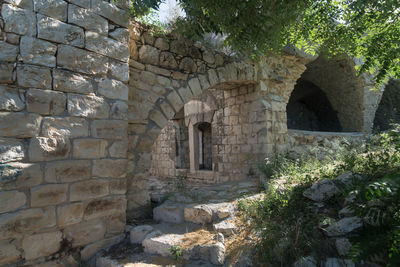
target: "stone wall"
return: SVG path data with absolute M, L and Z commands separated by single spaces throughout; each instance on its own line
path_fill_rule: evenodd
M 212 147 L 212 170 L 205 170 L 176 168 L 176 149 L 177 145 L 176 130 L 174 126 L 174 119 L 169 121 L 167 125 L 161 132 L 152 148 L 152 167 L 149 174 L 168 181 L 172 177 L 183 176 L 187 177 L 187 182 L 198 184 L 212 184 L 245 179 L 256 174 L 258 170 L 257 166 L 265 156 L 267 139 L 265 125 L 267 119 L 265 107 L 258 97 L 254 86 L 243 86 L 237 89 L 227 90 L 205 90 L 200 97 L 190 101 L 184 105 L 186 128 L 205 121 L 211 123 L 211 139 L 209 143 Z M 210 98 L 218 99 L 214 103 L 210 103 Z M 192 152 L 187 150 L 187 156 Z M 208 120 L 206 116 L 211 112 Z M 157 193 L 153 189 L 149 191 Z
M 5 0 L 0 2 L 0 198 L 0 265 L 14 262 L 18 265 L 39 266 L 46 260 L 53 261 L 45 266 L 55 266 L 63 261 L 71 263 L 73 259 L 65 256 L 74 254 L 76 260 L 86 260 L 98 250 L 110 243 L 117 241 L 125 226 L 127 154 L 127 110 L 129 70 L 128 63 L 130 52 L 127 46 L 129 37 L 129 15 L 127 10 L 127 1 L 77 0 Z

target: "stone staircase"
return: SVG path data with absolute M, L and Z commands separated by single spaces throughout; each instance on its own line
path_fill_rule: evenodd
M 98 254 L 95 260 L 96 267 L 125 267 L 150 266 L 251 266 L 251 263 L 246 264 L 250 259 L 243 254 L 249 246 L 245 245 L 251 242 L 251 238 L 247 235 L 241 233 L 244 229 L 242 222 L 237 216 L 238 199 L 259 197 L 259 184 L 257 180 L 248 180 L 243 182 L 233 182 L 216 186 L 212 186 L 192 188 L 182 193 L 175 193 L 171 195 L 160 205 L 153 209 L 153 221 L 148 224 L 133 226 L 127 226 L 127 238 L 122 242 Z M 237 248 L 239 243 L 245 246 L 243 251 Z M 238 238 L 246 239 L 238 242 Z M 247 253 L 252 253 L 248 249 Z

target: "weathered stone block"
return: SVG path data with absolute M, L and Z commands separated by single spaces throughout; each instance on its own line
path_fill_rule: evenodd
M 169 50 L 169 42 L 164 38 L 157 38 L 154 45 L 155 47 L 163 51 L 165 51 Z
M 108 98 L 114 99 L 127 100 L 128 100 L 128 96 L 129 88 L 123 83 L 117 80 L 114 80 L 106 78 L 107 79 L 102 79 L 99 83 L 98 88 L 98 92 Z
M 33 0 L 34 4 L 34 11 L 47 16 L 65 22 L 67 19 L 67 9 L 68 5 L 65 1 L 61 0 Z
M 29 155 L 30 161 L 34 162 L 41 161 L 45 161 L 68 158 L 70 149 L 70 140 L 63 137 L 45 138 L 47 137 L 37 137 L 31 139 L 29 147 Z
M 23 113 L 11 112 L 0 112 L 0 121 L 3 123 L 0 123 L 0 136 L 12 137 L 27 138 L 37 136 L 39 132 L 40 127 L 41 117 L 36 114 Z
M 126 28 L 118 28 L 113 31 L 109 33 L 109 36 L 114 39 L 125 44 L 128 44 L 129 38 L 129 30 Z
M 127 131 L 128 123 L 127 121 L 119 120 L 96 120 L 92 122 L 91 126 L 91 130 L 93 137 L 99 138 L 112 139 L 122 139 L 127 138 Z
M 197 68 L 197 66 L 193 59 L 189 57 L 186 57 L 182 59 L 179 65 L 179 69 L 184 71 L 187 72 L 192 72 L 192 73 L 196 72 Z
M 64 23 L 58 20 L 38 14 L 37 16 L 38 26 L 38 38 L 39 38 L 59 43 L 71 45 L 73 46 L 84 47 L 84 32 L 82 28 Z
M 4 29 L 6 32 L 10 32 L 22 35 L 31 36 L 36 36 L 36 18 L 35 14 L 30 10 L 26 9 L 22 9 L 5 3 L 2 7 L 1 14 L 4 21 Z
M 14 245 L 9 243 L 9 241 L 0 241 L 0 265 L 5 265 L 13 262 L 19 259 L 21 253 L 18 251 Z
M 25 151 L 23 142 L 20 142 L 22 141 L 18 139 L 4 138 L 0 138 L 0 163 L 5 163 L 14 161 L 18 161 L 24 159 L 25 155 Z
M 25 253 L 25 260 L 29 260 L 44 256 L 48 256 L 56 252 L 60 249 L 62 238 L 62 233 L 58 231 L 57 232 L 45 233 L 38 234 L 27 236 L 23 239 L 22 243 L 22 247 Z
M 78 223 L 82 220 L 84 212 L 84 205 L 81 203 L 75 203 L 73 204 L 69 204 L 57 207 L 57 224 L 60 228 L 61 227 Z
M 4 0 L 4 2 L 12 4 L 14 6 L 16 6 L 24 9 L 33 10 L 33 4 L 31 0 Z
M 125 44 L 104 36 L 94 32 L 87 31 L 85 34 L 86 40 L 85 48 L 88 50 L 104 55 L 121 61 L 128 62 L 129 58 L 129 47 Z
M 104 237 L 106 229 L 105 224 L 100 220 L 90 220 L 92 221 L 87 221 L 79 224 L 68 227 L 64 230 L 64 235 L 72 241 L 72 246 L 75 247 L 82 246 L 99 240 Z
M 38 113 L 44 115 L 59 115 L 63 113 L 65 109 L 66 105 L 66 97 L 64 93 L 48 90 L 30 89 L 27 93 L 27 108 L 28 112 Z
M 102 0 L 92 0 L 92 7 L 93 11 L 102 16 L 105 17 L 115 23 L 124 27 L 128 27 L 129 25 L 129 20 L 130 16 L 128 11 L 118 8 L 116 4 L 114 3 L 109 3 Z
M 0 177 L 0 189 L 8 190 L 32 187 L 38 185 L 42 182 L 43 178 L 43 172 L 42 172 L 39 164 L 24 163 L 14 162 L 15 163 L 0 164 L 0 168 L 3 174 Z
M 110 194 L 125 194 L 127 190 L 127 183 L 126 179 L 114 179 L 116 180 L 111 180 L 109 185 L 110 187 Z
M 0 63 L 0 82 L 3 83 L 11 83 L 16 79 L 13 77 L 14 63 Z
M 160 66 L 171 69 L 177 69 L 178 65 L 178 64 L 173 54 L 169 52 L 161 52 L 160 55 Z
M 24 206 L 26 203 L 26 196 L 24 193 L 17 191 L 3 191 L 5 192 L 0 192 L 0 213 L 3 213 L 13 211 L 19 208 Z
M 88 95 L 68 94 L 68 111 L 72 116 L 76 116 L 92 118 L 108 118 L 110 108 L 108 104 L 104 98 L 92 95 Z
M 17 69 L 17 82 L 19 86 L 26 87 L 41 88 L 46 89 L 50 89 L 52 88 L 51 77 L 51 73 L 49 68 L 40 67 L 28 65 L 24 65 L 22 66 L 18 66 Z
M 73 158 L 91 159 L 96 158 L 101 158 L 106 157 L 107 153 L 106 148 L 108 144 L 109 143 L 105 140 L 101 139 L 75 139 L 73 142 Z
M 77 5 L 81 7 L 88 8 L 88 9 L 90 8 L 90 4 L 91 0 L 67 0 L 67 2 L 69 2 L 73 4 Z
M 28 234 L 30 232 L 45 228 L 49 228 L 56 225 L 56 220 L 55 211 L 54 207 L 48 207 L 46 208 L 42 208 L 23 210 L 18 212 L 12 213 L 7 213 L 0 216 L 0 240 L 5 239 L 9 239 L 17 237 Z
M 63 161 L 59 161 L 46 164 L 45 171 L 45 181 L 52 183 L 67 183 L 82 180 L 89 179 L 91 176 L 91 162 L 88 160 L 67 160 Z
M 51 67 L 55 67 L 56 63 L 56 59 L 55 54 L 57 50 L 57 46 L 49 42 L 31 37 L 27 36 L 22 36 L 20 43 L 20 51 L 21 59 L 25 63 L 40 65 Z
M 94 160 L 93 163 L 93 176 L 98 177 L 112 177 L 114 178 L 125 177 L 127 172 L 127 160 L 125 159 L 120 159 L 116 160 L 112 159 L 102 159 L 98 160 Z
M 126 102 L 124 101 L 117 101 L 115 102 L 114 102 L 111 108 L 111 118 L 115 119 L 126 120 L 127 120 L 128 116 L 128 106 Z
M 92 77 L 91 77 L 63 70 L 55 69 L 53 72 L 53 82 L 54 90 L 66 92 L 76 93 L 83 94 L 88 94 L 93 93 Z
M 184 217 L 186 222 L 190 222 L 199 224 L 203 224 L 212 222 L 212 217 L 213 213 L 211 209 L 206 205 L 196 205 L 194 206 L 189 206 L 184 208 Z
M 4 41 L 0 41 L 0 52 L 1 50 L 0 57 L 0 61 L 5 61 L 12 62 L 16 61 L 16 57 L 18 53 L 18 46 L 13 45 L 5 42 Z
M 97 198 L 107 195 L 109 194 L 108 182 L 104 180 L 90 180 L 88 181 L 84 181 L 75 183 L 70 186 L 70 201 L 76 201 Z
M 141 244 L 148 234 L 150 234 L 155 229 L 150 225 L 139 225 L 141 226 L 137 226 L 130 231 L 130 243 L 133 244 Z
M 98 218 L 103 218 L 110 215 L 115 214 L 125 213 L 126 209 L 126 200 L 125 196 L 120 196 L 116 197 L 111 197 L 100 199 L 96 199 L 89 201 L 84 210 L 84 219 L 87 220 Z
M 159 63 L 159 58 L 160 52 L 158 49 L 148 45 L 143 45 L 139 50 L 139 58 L 141 62 L 141 63 L 148 64 L 158 65 Z
M 110 74 L 115 78 L 123 82 L 125 82 L 129 81 L 129 65 L 128 63 L 124 63 L 113 60 L 110 60 Z
M 77 25 L 82 27 L 87 30 L 107 35 L 108 31 L 108 21 L 100 16 L 96 14 L 85 8 L 81 8 L 77 6 L 73 5 L 69 5 L 68 14 L 68 23 L 76 24 Z
M 35 187 L 30 189 L 31 195 L 31 206 L 34 207 L 42 207 L 47 206 L 51 203 L 52 205 L 56 205 L 64 202 L 68 199 L 67 198 L 68 185 L 64 184 L 56 184 L 52 185 L 46 185 Z
M 109 148 L 109 153 L 111 157 L 118 158 L 126 158 L 127 154 L 128 142 L 127 140 L 123 140 L 119 141 L 115 141 Z
M 59 45 L 57 56 L 57 66 L 59 66 L 70 70 L 94 75 L 101 74 L 106 74 L 108 69 L 108 58 L 95 53 L 89 52 L 88 51 L 70 46 L 63 45 Z M 79 64 L 76 63 L 79 62 Z
M 111 246 L 120 242 L 126 237 L 122 234 L 117 236 L 101 240 L 86 246 L 80 251 L 81 259 L 85 261 L 87 261 L 99 251 L 104 248 L 106 248 Z
M 81 137 L 88 136 L 89 132 L 89 127 L 88 122 L 85 118 L 67 117 L 45 117 L 43 120 L 41 135 L 45 137 L 53 137 L 62 136 L 70 138 Z

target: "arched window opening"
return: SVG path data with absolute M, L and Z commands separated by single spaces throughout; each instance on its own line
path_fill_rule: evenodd
M 198 156 L 198 162 L 199 170 L 212 170 L 212 147 L 211 128 L 211 124 L 206 122 L 203 122 L 197 125 L 198 132 L 197 130 Z
M 325 93 L 317 86 L 310 82 L 300 78 L 295 86 L 287 105 L 287 125 L 289 129 L 305 130 L 312 131 L 321 131 L 338 132 L 342 131 L 342 128 L 338 118 L 337 113 L 333 108 Z

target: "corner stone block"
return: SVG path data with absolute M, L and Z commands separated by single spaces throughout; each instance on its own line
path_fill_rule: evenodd
M 41 117 L 39 115 L 30 113 L 6 112 L 0 112 L 0 136 L 11 137 L 25 138 L 34 137 L 38 135 L 40 128 Z
M 58 43 L 66 44 L 79 47 L 84 47 L 84 32 L 82 28 L 65 23 L 55 19 L 38 14 L 37 16 L 38 26 L 38 38 L 51 41 Z
M 109 27 L 108 25 L 108 21 L 100 16 L 92 12 L 85 8 L 81 8 L 77 6 L 73 5 L 69 5 L 68 12 L 68 23 L 76 24 L 77 25 L 84 28 L 86 30 L 96 32 L 100 34 L 107 35 Z
M 20 258 L 21 254 L 16 248 L 14 245 L 9 243 L 9 241 L 0 241 L 0 265 L 5 265 L 13 262 L 18 260 Z
M 121 82 L 117 80 L 114 80 L 106 78 L 107 79 L 102 79 L 99 83 L 98 88 L 98 92 L 104 96 L 108 98 L 115 99 L 124 100 L 128 100 L 128 96 L 129 90 L 128 86 Z
M 26 204 L 26 196 L 24 193 L 17 191 L 3 191 L 5 192 L 0 192 L 0 213 L 10 212 L 22 207 Z
M 17 82 L 19 86 L 25 87 L 29 87 L 47 89 L 52 89 L 52 82 L 51 73 L 49 68 L 33 66 L 29 65 L 25 65 L 21 66 L 17 66 Z
M 124 101 L 117 101 L 113 103 L 111 109 L 111 118 L 116 119 L 123 120 L 127 120 L 128 118 L 128 106 L 126 102 Z
M 33 0 L 34 4 L 34 11 L 52 18 L 65 22 L 67 19 L 67 9 L 68 5 L 66 1 L 60 0 Z
M 92 95 L 88 95 L 68 94 L 68 111 L 72 116 L 76 116 L 92 118 L 108 118 L 109 116 L 110 107 L 103 97 L 99 97 Z
M 27 236 L 23 239 L 22 243 L 22 247 L 24 251 L 26 261 L 44 256 L 48 256 L 55 253 L 59 250 L 61 246 L 62 236 L 62 232 L 52 232 L 50 233 L 44 233 Z
M 84 205 L 81 203 L 73 203 L 75 204 L 70 204 L 57 207 L 57 219 L 58 217 L 57 224 L 60 228 L 61 227 L 78 223 L 82 221 L 84 210 Z
M 27 9 L 22 9 L 8 4 L 4 4 L 1 11 L 1 15 L 4 21 L 5 26 L 4 27 L 4 31 L 14 33 L 21 35 L 34 36 L 36 35 L 36 18 L 35 13 Z
M 87 120 L 83 118 L 71 117 L 44 117 L 42 125 L 41 135 L 45 137 L 52 137 L 63 136 L 68 138 L 85 137 L 89 135 L 89 124 Z
M 28 233 L 42 229 L 52 227 L 56 225 L 55 207 L 47 207 L 45 208 L 40 208 L 24 210 L 18 212 L 12 213 L 7 213 L 0 216 L 0 240 L 7 239 L 15 238 Z
M 75 47 L 64 45 L 59 45 L 57 56 L 57 66 L 65 68 L 74 71 L 95 75 L 106 74 L 108 70 L 108 58 L 98 54 L 81 49 Z
M 94 12 L 104 17 L 121 26 L 125 27 L 129 27 L 129 21 L 130 15 L 128 11 L 118 8 L 116 4 L 115 3 L 111 3 L 101 0 L 92 0 L 92 8 Z
M 68 227 L 63 231 L 66 237 L 72 240 L 72 246 L 77 247 L 85 245 L 99 240 L 104 237 L 106 231 L 106 227 L 104 223 L 100 220 L 90 220 L 92 221 L 87 221 L 79 224 Z
M 110 69 L 109 70 L 111 75 L 118 80 L 122 81 L 123 82 L 128 82 L 129 80 L 129 64 L 127 63 L 118 62 L 118 61 L 110 59 L 109 65 Z
M 20 142 L 22 141 L 18 139 L 4 138 L 0 138 L 0 163 L 4 163 L 23 160 L 25 157 L 25 150 L 23 142 Z
M 110 181 L 110 194 L 126 194 L 127 188 L 127 183 L 126 179 L 115 179 Z
M 48 204 L 55 205 L 60 204 L 66 201 L 67 199 L 68 184 L 56 184 L 54 185 L 46 185 L 35 187 L 30 189 L 31 197 L 31 206 L 34 207 L 42 207 L 50 205 Z
M 126 139 L 127 137 L 128 122 L 123 120 L 96 120 L 92 122 L 91 127 L 92 136 L 97 138 L 114 139 Z
M 108 178 L 106 177 L 119 178 L 125 178 L 125 177 L 127 173 L 127 160 L 125 159 L 100 159 L 98 160 L 94 160 L 93 163 L 93 176 L 95 177 Z
M 53 82 L 54 90 L 66 92 L 84 94 L 88 94 L 93 93 L 93 86 L 91 82 L 92 78 L 91 77 L 63 70 L 55 69 L 53 72 Z
M 108 181 L 102 180 L 91 180 L 87 181 L 84 181 L 75 183 L 70 186 L 70 201 L 77 201 L 98 198 L 109 194 Z
M 64 93 L 55 91 L 49 90 L 30 89 L 27 93 L 27 108 L 28 112 L 37 113 L 44 115 L 61 115 L 65 111 L 66 105 L 66 97 Z
M 91 177 L 91 162 L 88 160 L 66 160 L 64 161 L 59 161 L 47 163 L 45 167 L 45 181 L 51 183 L 68 183 L 88 179 Z
M 87 50 L 95 52 L 105 56 L 119 60 L 124 62 L 128 62 L 130 54 L 129 47 L 125 44 L 99 34 L 94 32 L 87 31 L 85 34 L 86 41 L 85 43 L 85 47 Z
M 98 158 L 102 158 L 106 157 L 107 153 L 106 146 L 107 148 L 108 143 L 106 140 L 100 139 L 75 139 L 73 142 L 73 158 L 90 159 Z
M 57 46 L 49 42 L 31 37 L 27 36 L 21 36 L 20 47 L 21 60 L 25 63 L 50 67 L 55 67 L 56 63 L 56 59 L 55 55 L 57 50 Z
M 14 163 L 0 164 L 0 168 L 2 171 L 2 176 L 0 176 L 0 188 L 5 190 L 20 189 L 29 188 L 40 184 L 43 180 L 43 173 L 41 169 L 39 164 L 12 162 Z
M 69 156 L 70 148 L 70 140 L 62 137 L 49 138 L 43 137 L 37 137 L 31 139 L 29 147 L 29 157 L 30 161 L 34 162 L 43 161 L 47 161 L 67 158 Z
M 98 218 L 103 218 L 115 214 L 120 214 L 126 212 L 126 206 L 127 202 L 125 196 L 120 196 L 116 197 L 107 197 L 107 198 L 91 200 L 86 206 L 84 212 L 84 219 L 87 220 Z
M 18 54 L 18 46 L 13 45 L 5 42 L 4 41 L 0 41 L 0 52 L 1 50 L 0 57 L 0 61 L 12 62 L 16 61 L 16 58 Z

